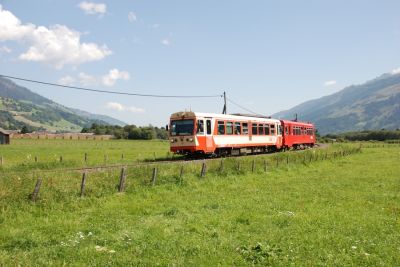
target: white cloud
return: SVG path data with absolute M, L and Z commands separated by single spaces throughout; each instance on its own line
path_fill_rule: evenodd
M 21 24 L 21 21 L 10 12 L 2 9 L 0 4 L 0 41 L 22 41 L 30 45 L 28 50 L 20 55 L 19 59 L 26 61 L 30 61 L 43 62 L 51 65 L 57 68 L 62 68 L 65 64 L 74 65 L 78 65 L 87 62 L 100 60 L 112 54 L 112 51 L 108 49 L 106 45 L 100 46 L 94 43 L 82 43 L 80 39 L 82 34 L 63 25 L 53 25 L 48 28 L 44 26 L 36 26 L 32 24 Z
M 65 76 L 61 78 L 58 81 L 59 84 L 64 85 L 74 85 L 72 84 L 76 81 L 75 80 L 73 77 L 69 76 Z
M 84 86 L 89 86 L 98 84 L 97 78 L 95 76 L 89 75 L 85 73 L 81 72 L 78 76 L 80 84 Z
M 163 45 L 168 46 L 171 44 L 170 40 L 166 38 L 164 39 L 162 39 L 161 42 Z
M 394 69 L 390 72 L 393 74 L 400 74 L 400 66 L 399 68 Z
M 112 110 L 121 111 L 119 112 L 126 111 L 133 113 L 144 113 L 145 111 L 144 109 L 132 106 L 125 106 L 119 103 L 115 102 L 108 102 L 105 107 Z
M 20 20 L 9 11 L 3 9 L 1 5 L 0 6 L 0 41 L 17 40 L 19 40 L 30 34 L 35 29 L 35 25 L 31 24 L 28 24 L 22 25 Z
M 130 23 L 137 21 L 137 17 L 135 13 L 131 11 L 131 12 L 128 13 L 128 18 L 129 22 L 132 22 Z
M 336 84 L 337 82 L 335 80 L 332 80 L 324 82 L 324 86 L 332 86 Z
M 0 54 L 3 53 L 10 53 L 13 51 L 11 49 L 4 45 L 0 47 Z
M 129 80 L 130 76 L 129 72 L 125 71 L 121 71 L 115 68 L 113 69 L 112 69 L 106 74 L 102 76 L 98 76 L 92 75 L 82 72 L 80 72 L 76 78 L 69 76 L 62 77 L 58 82 L 61 84 L 66 85 L 70 85 L 73 83 L 78 82 L 80 85 L 85 86 L 93 86 L 102 85 L 111 87 L 111 86 L 115 85 L 116 81 L 119 80 Z
M 55 25 L 49 28 L 42 26 L 37 27 L 30 36 L 29 38 L 32 44 L 27 51 L 19 56 L 20 60 L 46 62 L 58 68 L 62 68 L 65 64 L 78 65 L 87 62 L 100 60 L 107 56 L 112 54 L 112 51 L 105 46 L 101 47 L 94 43 L 81 43 L 80 39 L 81 33 L 70 29 L 68 27 L 61 25 Z
M 113 86 L 117 80 L 121 79 L 124 80 L 129 80 L 130 78 L 130 74 L 126 71 L 120 71 L 117 69 L 114 69 L 110 70 L 108 74 L 107 74 L 102 77 L 102 81 L 103 85 L 108 86 Z
M 83 1 L 78 5 L 81 10 L 82 10 L 87 14 L 91 15 L 98 14 L 102 15 L 106 13 L 106 4 L 100 3 L 96 3 Z

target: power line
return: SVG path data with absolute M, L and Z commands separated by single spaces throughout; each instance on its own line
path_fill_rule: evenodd
M 168 98 L 211 98 L 220 97 L 224 96 L 222 94 L 216 95 L 169 95 L 149 94 L 133 93 L 123 92 L 113 91 L 103 90 L 88 88 L 72 86 L 53 83 L 46 82 L 19 77 L 4 75 L 0 74 L 0 78 L 1 77 L 17 80 L 34 83 L 39 84 L 54 86 L 71 89 L 78 90 L 93 92 L 102 93 L 134 96 L 145 97 Z
M 249 109 L 244 107 L 237 103 L 231 100 L 230 98 L 226 97 L 226 98 L 229 102 L 242 109 L 255 115 L 263 116 L 262 114 L 255 112 Z

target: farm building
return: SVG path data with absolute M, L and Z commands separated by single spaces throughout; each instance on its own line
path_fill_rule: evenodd
M 9 132 L 6 131 L 0 128 L 0 145 L 6 144 L 10 144 L 10 136 Z

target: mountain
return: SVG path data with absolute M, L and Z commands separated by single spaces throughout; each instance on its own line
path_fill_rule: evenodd
M 90 126 L 92 123 L 103 124 L 110 124 L 125 125 L 124 123 L 107 116 L 93 114 L 83 111 L 67 108 L 53 101 L 39 95 L 22 86 L 17 85 L 11 80 L 0 77 L 0 127 L 7 129 L 21 129 L 24 124 L 35 130 L 45 130 L 54 132 L 58 131 L 67 132 L 78 132 L 84 127 Z
M 276 118 L 293 119 L 296 113 L 300 121 L 310 121 L 314 123 L 321 134 L 346 132 L 347 131 L 374 130 L 372 129 L 395 129 L 400 128 L 400 74 L 384 74 L 379 77 L 360 85 L 352 85 L 334 94 L 305 102 L 291 109 L 271 115 Z
M 93 114 L 83 110 L 70 108 L 70 110 L 74 111 L 76 114 L 87 118 L 93 120 L 103 121 L 110 125 L 113 125 L 124 126 L 128 124 L 124 122 L 106 115 L 97 114 Z

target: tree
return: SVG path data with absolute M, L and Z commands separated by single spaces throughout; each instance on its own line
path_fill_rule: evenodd
M 25 125 L 21 128 L 21 133 L 24 134 L 33 132 Z

